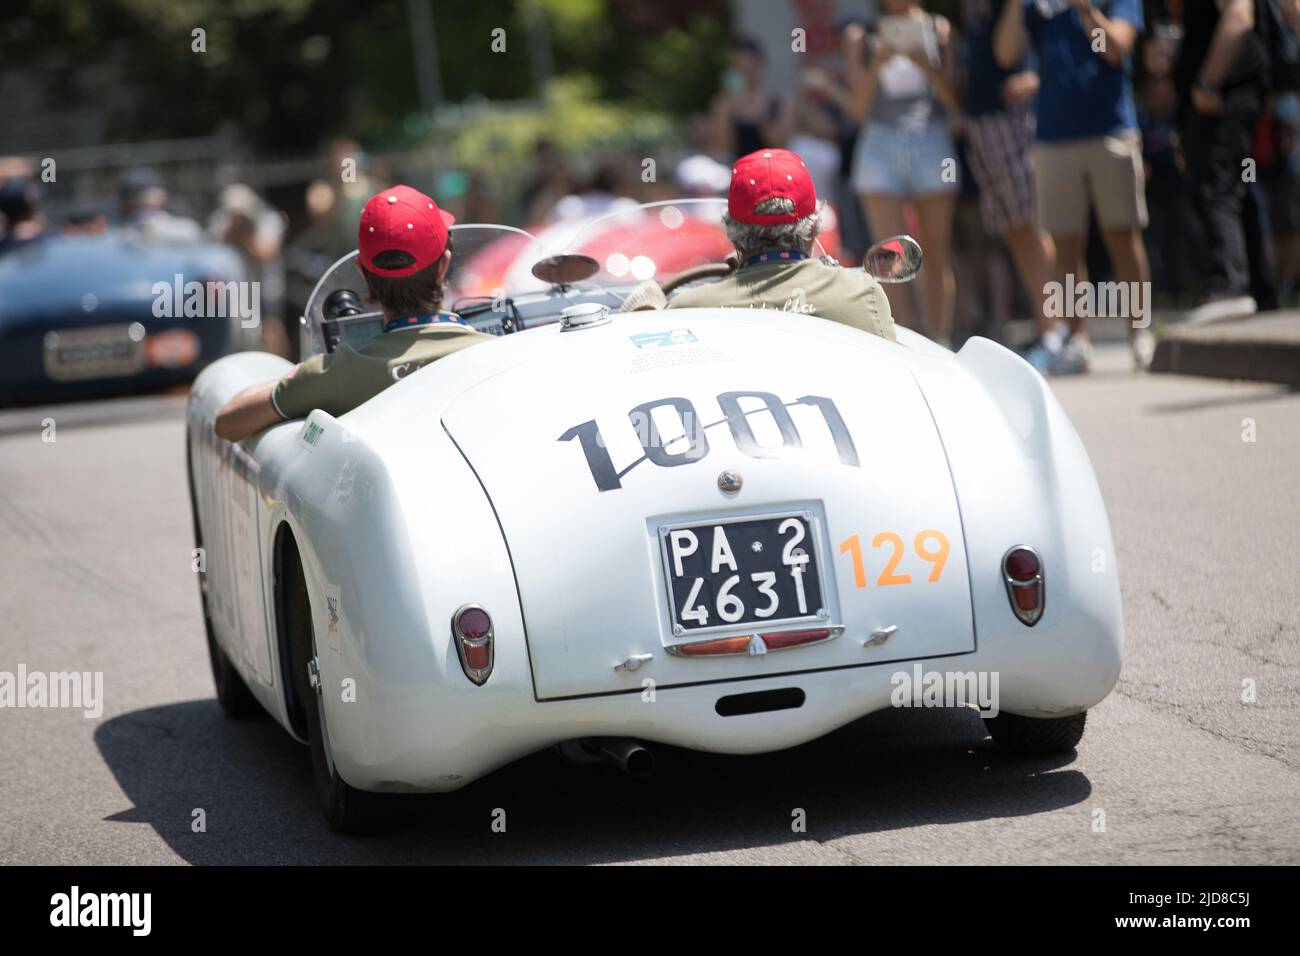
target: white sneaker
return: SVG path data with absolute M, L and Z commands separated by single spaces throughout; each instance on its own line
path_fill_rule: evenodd
M 1256 300 L 1248 295 L 1213 298 L 1186 313 L 1184 319 L 1187 323 L 1197 325 L 1245 317 L 1255 314 L 1258 310 Z
M 1053 358 L 1048 370 L 1050 374 L 1055 375 L 1082 374 L 1090 371 L 1093 354 L 1093 347 L 1088 339 L 1075 335 L 1070 337 L 1059 353 Z

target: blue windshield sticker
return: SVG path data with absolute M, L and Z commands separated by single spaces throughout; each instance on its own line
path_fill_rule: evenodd
M 674 329 L 661 332 L 638 333 L 629 337 L 633 344 L 638 348 L 663 348 L 694 343 L 699 340 L 690 329 Z

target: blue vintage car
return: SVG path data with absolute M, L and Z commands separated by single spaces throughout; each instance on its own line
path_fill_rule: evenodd
M 258 345 L 260 331 L 250 314 L 258 289 L 246 280 L 242 259 L 230 248 L 205 241 L 169 242 L 149 239 L 133 228 L 116 228 L 97 235 L 51 235 L 0 254 L 0 405 L 114 395 L 188 383 L 205 365 L 230 352 Z

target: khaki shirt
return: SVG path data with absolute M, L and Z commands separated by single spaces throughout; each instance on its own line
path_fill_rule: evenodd
M 880 283 L 865 271 L 827 265 L 816 259 L 807 259 L 794 262 L 771 262 L 745 267 L 718 281 L 686 289 L 672 296 L 668 308 L 745 308 L 774 309 L 813 315 L 848 325 L 896 341 L 895 328 L 888 300 Z
M 342 344 L 332 353 L 315 356 L 303 362 L 276 385 L 272 393 L 272 401 L 278 413 L 286 419 L 305 417 L 318 407 L 335 417 L 351 410 L 417 369 L 462 348 L 492 339 L 490 335 L 459 325 L 442 324 L 378 334 L 358 351 Z

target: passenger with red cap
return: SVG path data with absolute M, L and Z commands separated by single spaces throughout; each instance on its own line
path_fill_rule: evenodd
M 668 308 L 738 307 L 781 310 L 819 316 L 895 340 L 895 329 L 889 304 L 881 284 L 861 269 L 844 269 L 812 256 L 824 203 L 818 201 L 811 176 L 798 155 L 785 149 L 761 149 L 737 160 L 731 170 L 727 212 L 723 216 L 724 227 L 740 261 L 736 271 L 716 282 L 683 289 L 668 302 Z
M 384 312 L 384 331 L 356 350 L 342 343 L 333 353 L 313 356 L 278 381 L 249 388 L 232 398 L 216 417 L 215 432 L 220 437 L 234 442 L 283 420 L 304 417 L 317 407 L 336 417 L 356 407 L 413 371 L 459 349 L 493 338 L 470 328 L 459 316 L 442 309 L 443 283 L 451 262 L 452 246 L 449 229 L 455 218 L 438 208 L 433 200 L 409 186 L 399 185 L 370 198 L 362 211 L 358 233 L 358 263 L 371 300 Z

